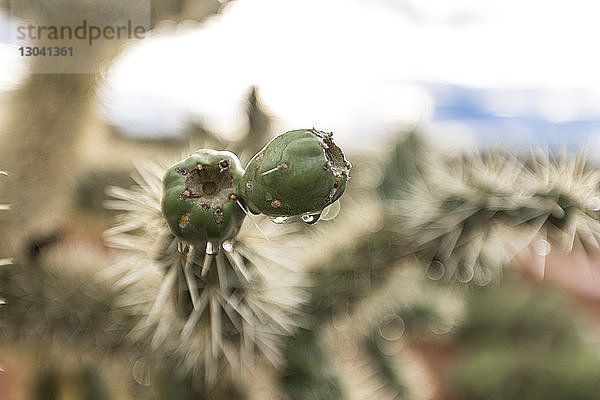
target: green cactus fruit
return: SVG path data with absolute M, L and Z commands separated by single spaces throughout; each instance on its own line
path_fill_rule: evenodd
M 232 152 L 201 149 L 169 168 L 164 175 L 163 182 L 162 211 L 172 232 L 178 237 L 190 243 L 195 243 L 211 240 L 218 240 L 230 238 L 236 235 L 243 221 L 245 214 L 237 203 L 236 186 L 243 173 L 239 160 Z
M 346 160 L 343 151 L 333 142 L 332 134 L 317 130 L 313 128 L 290 131 L 282 134 L 273 139 L 251 159 L 239 183 L 238 192 L 252 212 L 265 214 L 281 221 L 290 216 L 301 215 L 304 222 L 315 223 L 323 209 L 337 200 L 344 192 L 349 175 L 351 164 Z

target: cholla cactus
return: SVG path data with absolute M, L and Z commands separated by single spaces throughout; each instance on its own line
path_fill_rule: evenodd
M 395 200 L 388 201 L 389 212 L 397 217 L 393 231 L 406 245 L 406 253 L 415 252 L 429 266 L 427 272 L 430 278 L 454 280 L 485 284 L 501 272 L 501 267 L 509 263 L 514 256 L 531 244 L 544 248 L 541 255 L 548 254 L 550 245 L 558 243 L 564 251 L 571 251 L 576 240 L 588 248 L 598 248 L 600 236 L 598 213 L 600 209 L 600 172 L 586 169 L 584 155 L 570 158 L 564 154 L 556 156 L 545 153 L 532 155 L 526 162 L 497 152 L 466 156 L 463 160 L 455 160 L 447 163 L 431 164 L 423 174 L 415 178 Z
M 0 292 L 1 296 L 0 323 L 3 351 L 13 352 L 35 369 L 30 379 L 33 398 L 50 398 L 51 391 L 63 393 L 68 388 L 80 395 L 76 398 L 110 398 L 119 391 L 125 391 L 129 383 L 127 366 L 120 361 L 123 356 L 130 357 L 135 354 L 135 348 L 126 336 L 134 325 L 137 317 L 133 308 L 117 304 L 120 294 L 113 284 L 115 280 L 103 278 L 99 268 L 106 265 L 105 254 L 88 247 L 65 244 L 47 251 L 32 259 L 17 258 L 11 266 L 0 269 Z
M 278 243 L 284 243 L 281 235 L 295 226 L 280 227 L 252 220 L 258 230 L 240 228 L 247 201 L 245 195 L 235 191 L 243 180 L 237 157 L 231 153 L 200 150 L 167 170 L 162 181 L 163 170 L 155 165 L 139 169 L 138 186 L 131 189 L 112 188 L 110 194 L 114 200 L 108 202 L 107 207 L 127 212 L 120 217 L 119 224 L 107 232 L 106 239 L 113 247 L 125 250 L 133 256 L 122 263 L 126 271 L 118 285 L 124 289 L 123 303 L 137 305 L 144 318 L 130 334 L 141 342 L 149 342 L 152 350 L 176 357 L 187 372 L 204 372 L 205 383 L 211 388 L 224 373 L 231 378 L 252 365 L 255 356 L 263 356 L 275 365 L 282 365 L 281 338 L 292 334 L 301 323 L 300 307 L 304 302 L 304 282 L 289 244 L 284 252 L 271 240 L 266 247 L 264 239 L 256 239 L 257 231 L 268 236 L 270 229 L 277 228 Z M 343 164 L 345 176 L 332 174 L 333 167 L 326 170 L 323 162 L 319 170 L 329 173 L 336 182 L 344 178 L 329 200 L 333 201 L 341 195 L 347 174 L 347 166 Z M 298 166 L 291 170 L 292 176 L 304 173 L 301 158 L 294 158 Z M 304 211 L 315 211 L 314 201 Z M 294 210 L 302 209 L 301 201 L 297 201 Z M 320 204 L 327 205 L 325 195 Z M 317 143 L 321 156 L 324 150 Z M 326 190 L 331 194 L 333 187 Z M 285 199 L 293 199 L 291 194 Z
M 243 173 L 238 158 L 233 153 L 204 149 L 195 153 L 168 169 L 163 178 L 163 185 L 162 210 L 172 232 L 178 237 L 191 243 L 210 240 L 231 238 L 237 234 L 244 218 L 244 210 L 240 208 L 237 202 L 236 187 Z
M 307 223 L 316 223 L 323 209 L 337 200 L 344 192 L 349 175 L 351 164 L 346 160 L 343 152 L 333 141 L 332 134 L 317 130 L 313 128 L 287 132 L 274 138 L 250 161 L 239 183 L 238 191 L 252 212 L 261 213 L 284 220 L 291 216 L 302 215 L 302 220 Z
M 353 374 L 351 369 L 341 371 L 341 386 L 352 389 L 352 383 L 368 371 L 380 377 L 377 382 L 363 380 L 359 387 L 364 389 L 371 384 L 384 384 L 389 392 L 401 397 L 406 388 L 419 387 L 411 385 L 409 361 L 403 362 L 399 369 L 393 358 L 387 357 L 382 349 L 394 345 L 393 337 L 402 342 L 402 335 L 389 335 L 390 325 L 399 325 L 410 335 L 411 326 L 425 323 L 434 334 L 448 333 L 461 319 L 462 291 L 440 292 L 423 285 L 424 272 L 433 280 L 473 282 L 485 286 L 501 273 L 502 269 L 516 254 L 530 246 L 546 254 L 551 244 L 569 251 L 575 241 L 580 241 L 588 248 L 598 248 L 598 208 L 600 173 L 586 168 L 582 154 L 573 158 L 543 154 L 533 155 L 525 162 L 497 151 L 447 160 L 419 141 L 417 136 L 411 135 L 395 150 L 402 158 L 391 163 L 385 173 L 380 190 L 383 206 L 383 222 L 380 228 L 366 233 L 357 241 L 336 253 L 314 271 L 319 284 L 312 290 L 311 314 L 326 324 L 332 314 L 336 331 L 355 334 L 354 342 L 369 361 L 361 370 L 361 374 Z M 423 269 L 394 283 L 394 277 L 412 264 Z M 338 335 L 327 344 L 343 351 Z M 344 369 L 344 359 L 337 359 L 332 364 Z M 400 296 L 407 296 L 404 304 L 393 303 Z M 385 296 L 376 295 L 387 287 L 391 288 Z M 456 306 L 451 312 L 443 307 L 451 303 Z M 435 297 L 442 297 L 436 303 L 430 300 Z

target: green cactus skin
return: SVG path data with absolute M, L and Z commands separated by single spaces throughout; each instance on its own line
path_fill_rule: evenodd
M 166 172 L 163 179 L 163 196 L 161 206 L 163 214 L 172 232 L 178 237 L 190 243 L 227 239 L 236 235 L 243 221 L 245 214 L 237 203 L 236 187 L 243 174 L 243 170 L 236 155 L 230 152 L 201 149 L 169 168 Z
M 304 222 L 313 223 L 319 218 L 310 217 L 319 214 L 324 208 L 337 200 L 344 192 L 349 175 L 351 164 L 346 160 L 343 151 L 333 142 L 332 134 L 317 130 L 313 128 L 289 131 L 274 138 L 251 159 L 242 178 L 239 183 L 238 192 L 252 212 L 265 214 L 272 217 L 285 217 L 303 215 Z

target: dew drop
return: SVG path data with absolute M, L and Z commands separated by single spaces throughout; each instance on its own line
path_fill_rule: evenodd
M 445 269 L 444 265 L 439 261 L 435 260 L 430 263 L 430 264 L 427 268 L 426 273 L 427 277 L 432 280 L 436 281 L 441 279 L 444 275 L 445 273 Z
M 320 220 L 327 221 L 332 220 L 337 217 L 341 209 L 340 202 L 338 201 L 340 200 L 336 201 L 332 204 L 326 207 L 323 211 L 321 215 Z
M 474 275 L 474 268 L 471 266 L 464 264 L 459 268 L 457 280 L 458 279 L 460 282 L 464 283 L 468 283 L 469 282 L 473 279 Z
M 306 214 L 301 216 L 302 221 L 307 224 L 313 224 L 317 223 L 321 215 L 321 213 L 316 213 L 318 214 Z
M 209 255 L 213 255 L 216 254 L 215 247 L 213 243 L 209 241 L 209 242 L 206 243 L 206 248 L 205 253 Z
M 448 321 L 441 321 L 436 324 L 430 327 L 431 332 L 437 335 L 443 335 L 447 334 L 452 331 L 453 327 L 454 327 L 452 323 Z
M 393 316 L 393 318 L 388 317 L 386 322 L 379 329 L 379 333 L 384 340 L 391 342 L 401 339 L 405 332 L 406 327 L 403 319 L 399 316 Z
M 563 218 L 565 215 L 565 210 L 561 207 L 559 205 L 555 205 L 557 206 L 552 210 L 551 215 L 556 218 Z
M 487 268 L 480 265 L 476 268 L 474 272 L 474 278 L 473 280 L 477 286 L 486 286 L 491 283 L 492 279 L 493 281 L 493 276 L 491 271 Z
M 271 221 L 277 224 L 281 224 L 285 223 L 288 219 L 288 217 L 286 216 L 279 216 L 277 217 L 271 218 Z
M 600 211 L 600 198 L 598 197 L 593 197 L 590 201 L 589 206 L 590 204 L 590 209 L 593 211 Z
M 222 247 L 225 251 L 230 252 L 233 250 L 233 243 L 229 240 L 227 240 L 222 243 Z
M 138 359 L 134 364 L 132 373 L 135 381 L 140 385 L 145 386 L 150 386 L 150 373 L 148 363 L 145 357 L 141 357 L 143 358 Z

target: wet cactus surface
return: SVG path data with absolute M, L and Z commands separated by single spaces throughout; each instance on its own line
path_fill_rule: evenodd
M 232 152 L 203 149 L 196 152 L 167 170 L 163 179 L 164 187 L 161 207 L 164 215 L 172 232 L 178 237 L 192 243 L 215 239 L 224 239 L 235 236 L 243 221 L 245 214 L 238 204 L 236 192 L 237 182 L 241 179 L 243 171 L 237 157 Z
M 302 129 L 283 133 L 272 140 L 251 159 L 239 183 L 238 192 L 252 213 L 261 213 L 280 220 L 290 216 L 301 215 L 304 222 L 315 223 L 323 209 L 337 200 L 344 192 L 349 175 L 351 164 L 346 160 L 343 152 L 333 141 L 332 134 L 314 129 Z
M 324 208 L 334 203 L 344 192 L 349 176 L 351 165 L 340 148 L 333 141 L 332 134 L 314 129 L 302 129 L 287 132 L 275 137 L 251 159 L 245 171 L 241 167 L 237 156 L 231 152 L 206 149 L 199 150 L 168 169 L 163 178 L 163 194 L 161 208 L 171 230 L 177 237 L 193 244 L 214 240 L 224 240 L 235 237 L 247 212 L 267 214 L 276 223 L 285 222 L 289 216 L 300 216 L 305 223 L 312 224 L 317 222 Z

